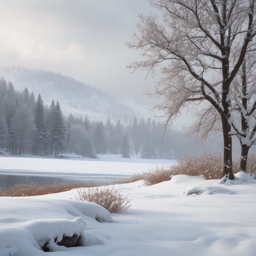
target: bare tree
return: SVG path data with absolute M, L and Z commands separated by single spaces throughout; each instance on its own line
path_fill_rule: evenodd
M 240 170 L 246 172 L 247 160 L 249 151 L 251 147 L 256 141 L 256 114 L 255 116 L 256 104 L 255 98 L 256 92 L 256 57 L 250 54 L 247 54 L 238 75 L 234 81 L 234 86 L 232 96 L 233 107 L 232 108 L 232 128 L 234 129 L 231 133 L 235 135 L 238 139 L 240 143 L 241 148 Z
M 255 101 L 256 97 L 256 57 L 247 53 L 246 57 L 236 77 L 233 82 L 231 91 L 232 93 L 231 99 L 232 113 L 232 128 L 231 135 L 236 136 L 240 143 L 241 148 L 240 165 L 240 170 L 246 172 L 248 155 L 250 149 L 256 142 L 256 113 L 255 115 L 256 105 Z M 210 106 L 207 108 L 201 109 L 197 114 L 198 118 L 195 123 L 188 127 L 186 135 L 196 135 L 196 139 L 200 142 L 203 142 L 207 139 L 214 133 L 221 133 L 221 120 L 219 115 L 215 108 Z
M 204 102 L 215 108 L 220 116 L 224 142 L 224 152 L 223 175 L 234 180 L 232 164 L 231 111 L 231 85 L 243 62 L 247 51 L 252 53 L 256 50 L 255 43 L 255 0 L 151 0 L 151 5 L 159 10 L 160 16 L 152 14 L 147 16 L 141 15 L 133 41 L 127 45 L 131 48 L 142 50 L 142 56 L 144 60 L 132 63 L 129 67 L 134 70 L 141 68 L 153 73 L 159 67 L 162 75 L 155 91 L 157 96 L 163 96 L 163 102 L 155 107 L 164 111 L 168 122 L 180 114 L 181 109 L 191 104 L 204 104 Z

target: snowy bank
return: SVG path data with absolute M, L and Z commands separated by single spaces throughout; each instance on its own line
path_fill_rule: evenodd
M 87 202 L 80 202 L 72 200 L 50 199 L 42 197 L 12 198 L 0 198 L 1 207 L 0 210 L 0 256 L 19 255 L 41 255 L 41 248 L 46 244 L 51 251 L 64 251 L 68 248 L 56 245 L 65 237 L 71 237 L 75 234 L 79 237 L 81 237 L 80 241 L 81 245 L 102 244 L 102 242 L 98 237 L 94 238 L 94 243 L 91 233 L 85 232 L 86 223 L 105 222 L 113 222 L 111 215 L 107 210 L 95 204 Z
M 32 198 L 0 198 L 1 209 L 0 214 L 0 255 L 26 256 L 45 255 L 39 246 L 47 240 L 55 252 L 48 252 L 56 256 L 80 255 L 99 256 L 128 256 L 132 255 L 167 256 L 173 255 L 178 256 L 194 255 L 199 256 L 239 256 L 243 255 L 250 256 L 255 256 L 256 248 L 256 221 L 255 217 L 256 205 L 256 181 L 246 174 L 238 173 L 235 180 L 224 183 L 217 180 L 206 180 L 202 177 L 189 177 L 185 175 L 174 176 L 171 180 L 151 186 L 145 187 L 143 181 L 121 185 L 125 188 L 122 193 L 132 199 L 131 208 L 121 214 L 112 214 L 113 218 L 106 210 L 96 205 L 83 202 L 78 202 L 73 200 L 77 194 L 77 190 Z M 56 245 L 54 239 L 61 239 L 63 233 L 71 235 L 75 233 L 83 236 L 82 242 L 84 246 L 68 248 Z

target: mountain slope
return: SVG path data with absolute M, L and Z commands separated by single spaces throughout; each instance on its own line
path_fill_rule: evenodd
M 121 120 L 126 123 L 135 116 L 141 116 L 138 112 L 124 104 L 120 103 L 116 98 L 100 91 L 95 88 L 78 81 L 72 78 L 56 73 L 45 71 L 20 67 L 0 67 L 0 76 L 13 83 L 16 90 L 22 90 L 27 87 L 30 92 L 34 92 L 36 97 L 40 93 L 45 103 L 49 105 L 53 99 L 60 102 L 64 114 L 68 116 L 69 112 L 78 117 L 87 115 L 90 120 L 105 120 L 109 118 L 113 120 Z

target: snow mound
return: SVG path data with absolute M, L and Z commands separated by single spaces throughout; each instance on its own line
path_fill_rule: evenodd
M 256 180 L 252 177 L 246 173 L 242 171 L 238 172 L 236 175 L 235 173 L 235 177 L 236 181 L 238 179 L 244 182 L 255 183 L 256 183 Z
M 172 177 L 170 183 L 193 183 L 203 181 L 205 180 L 205 177 L 203 176 L 197 176 L 193 177 L 195 176 L 181 175 L 176 175 Z
M 64 251 L 69 248 L 57 245 L 64 237 L 71 237 L 76 234 L 80 239 L 79 241 L 82 246 L 88 245 L 103 244 L 103 240 L 95 234 L 85 231 L 86 223 L 91 223 L 108 222 L 114 222 L 109 212 L 102 207 L 93 203 L 68 200 L 49 199 L 44 197 L 13 198 L 1 197 L 0 202 L 1 206 L 0 211 L 0 255 L 5 256 L 20 255 L 18 256 L 36 255 L 40 255 L 45 252 L 41 250 L 45 243 L 50 251 Z
M 207 195 L 220 194 L 234 194 L 237 192 L 224 188 L 220 186 L 204 186 L 199 187 L 197 186 L 195 187 L 190 187 L 185 189 L 183 193 L 187 195 L 191 195 L 194 194 L 198 195 L 203 194 Z
M 256 183 L 256 179 L 255 179 L 246 173 L 241 171 L 239 172 L 234 175 L 235 177 L 235 179 L 233 180 L 228 179 L 225 177 L 224 177 L 216 183 L 219 184 L 223 184 L 228 186 L 231 185 L 241 185 L 245 183 L 245 182 L 248 183 Z

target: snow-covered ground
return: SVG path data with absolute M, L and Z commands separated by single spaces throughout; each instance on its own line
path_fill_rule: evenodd
M 190 177 L 183 175 L 174 176 L 172 180 L 148 187 L 144 186 L 142 181 L 123 185 L 124 189 L 122 193 L 128 194 L 132 205 L 130 209 L 120 214 L 110 214 L 102 208 L 89 203 L 74 201 L 77 190 L 56 194 L 26 198 L 0 198 L 0 256 L 25 256 L 46 255 L 40 248 L 47 240 L 54 252 L 49 252 L 48 255 L 60 256 L 71 255 L 114 256 L 169 255 L 178 256 L 182 255 L 211 256 L 256 256 L 256 220 L 255 216 L 256 208 L 256 181 L 246 174 L 238 173 L 234 181 L 228 181 L 224 184 L 217 180 L 205 180 L 201 177 Z M 82 235 L 82 247 L 67 248 L 54 244 L 54 239 L 60 240 L 63 234 L 70 236 L 75 233 Z M 98 222 L 96 218 L 103 222 Z

